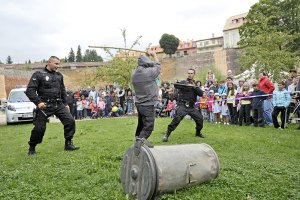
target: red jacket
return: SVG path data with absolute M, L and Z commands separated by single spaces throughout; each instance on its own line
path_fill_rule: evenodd
M 261 90 L 267 94 L 272 94 L 275 88 L 273 83 L 265 76 L 263 76 L 258 82 L 258 86 L 260 90 Z

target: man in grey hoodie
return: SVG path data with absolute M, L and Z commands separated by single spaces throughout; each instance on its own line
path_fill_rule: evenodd
M 156 81 L 160 73 L 161 67 L 157 57 L 156 53 L 152 51 L 149 51 L 148 54 L 153 57 L 154 61 L 152 61 L 149 57 L 145 56 L 140 56 L 138 59 L 138 65 L 134 72 L 132 76 L 132 83 L 134 88 L 136 99 L 135 104 L 137 108 L 138 114 L 138 123 L 135 135 L 139 147 L 150 136 L 152 132 L 154 127 L 155 113 L 154 106 L 156 101 L 158 101 L 158 86 Z

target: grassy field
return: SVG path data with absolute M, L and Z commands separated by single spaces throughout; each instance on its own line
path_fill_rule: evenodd
M 74 140 L 75 144 L 81 146 L 80 150 L 73 152 L 64 152 L 63 128 L 61 123 L 51 123 L 47 125 L 47 130 L 42 144 L 37 146 L 37 157 L 27 157 L 28 144 L 27 144 L 33 124 L 23 124 L 12 126 L 0 126 L 0 199 L 109 199 L 128 199 L 122 192 L 120 177 L 120 168 L 123 155 L 133 143 L 134 134 L 137 122 L 137 117 L 125 118 L 104 119 L 81 121 L 76 122 L 77 130 Z M 167 144 L 186 144 L 203 142 L 212 146 L 217 153 L 220 161 L 221 169 L 219 176 L 211 182 L 180 190 L 175 193 L 162 195 L 158 199 L 164 200 L 169 199 L 185 200 L 206 199 L 238 199 L 256 200 L 265 199 L 300 199 L 300 131 L 296 129 L 296 125 L 292 125 L 286 130 L 276 130 L 272 127 L 261 128 L 204 124 L 203 134 L 207 137 L 203 139 L 194 137 L 194 122 L 190 120 L 184 120 L 172 134 Z M 156 145 L 166 145 L 160 141 L 171 118 L 156 118 L 155 129 L 148 141 Z

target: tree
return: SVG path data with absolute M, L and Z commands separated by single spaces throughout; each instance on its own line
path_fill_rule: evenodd
M 239 60 L 243 70 L 252 68 L 250 67 L 255 67 L 256 72 L 262 69 L 269 74 L 272 75 L 274 80 L 279 80 L 282 76 L 281 71 L 287 71 L 297 65 L 300 60 L 300 52 L 299 41 L 300 37 L 299 32 L 300 12 L 300 2 L 293 0 L 261 0 L 252 6 L 247 16 L 247 20 L 241 28 L 240 26 L 240 35 L 241 39 L 239 43 L 240 47 L 244 49 L 244 52 Z M 288 11 L 295 13 L 293 14 L 289 13 Z
M 31 64 L 31 60 L 29 58 L 28 63 L 29 64 Z
M 96 50 L 91 50 L 87 49 L 85 52 L 83 59 L 84 62 L 101 62 L 103 61 L 102 57 L 98 55 Z
M 164 53 L 170 56 L 171 58 L 171 55 L 175 53 L 178 47 L 179 43 L 179 39 L 173 35 L 170 35 L 165 33 L 165 35 L 164 33 L 159 41 L 160 47 L 164 49 Z
M 13 62 L 11 56 L 8 56 L 6 60 L 7 65 L 8 64 L 12 64 Z
M 68 62 L 75 62 L 75 55 L 73 50 L 72 47 L 69 53 L 68 60 Z
M 112 60 L 107 63 L 109 64 L 105 67 L 101 67 L 97 69 L 97 71 L 95 79 L 105 81 L 111 83 L 117 83 L 121 86 L 125 87 L 126 86 L 131 86 L 131 76 L 134 69 L 136 68 L 137 64 L 137 59 L 134 57 L 130 57 L 129 55 L 129 51 L 125 51 L 125 57 L 119 58 L 121 57 L 112 57 Z M 127 47 L 126 28 L 121 30 L 124 43 L 124 48 L 128 48 Z M 139 44 L 139 41 L 142 36 L 138 36 L 134 42 L 132 44 L 129 49 L 133 49 L 135 46 Z M 113 54 L 108 50 L 110 49 L 105 49 L 106 52 L 112 56 Z
M 79 44 L 78 47 L 76 57 L 76 62 L 81 62 L 82 61 L 82 57 L 81 48 Z

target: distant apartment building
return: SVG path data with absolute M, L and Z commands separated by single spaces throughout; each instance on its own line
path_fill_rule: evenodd
M 223 47 L 223 36 L 218 37 L 214 37 L 214 35 L 212 35 L 212 38 L 203 39 L 195 41 L 196 45 L 197 53 L 201 53 L 212 52 L 219 50 L 221 50 Z
M 175 53 L 174 55 L 173 53 L 173 57 L 180 57 L 193 55 L 197 53 L 196 45 L 195 41 L 191 40 L 187 41 L 180 41 L 177 49 Z M 150 46 L 150 50 L 156 52 L 160 58 L 163 58 L 168 56 L 164 54 L 163 48 L 160 47 L 160 45 Z
M 196 46 L 196 42 L 192 40 L 188 40 L 190 41 L 180 41 L 179 45 L 176 52 L 175 51 L 175 56 L 178 57 L 188 56 L 195 55 L 197 52 Z
M 137 51 L 123 50 L 119 51 L 116 55 L 116 57 L 122 58 L 129 57 L 138 57 L 142 55 L 145 55 L 145 53 Z
M 226 20 L 226 21 L 225 25 L 223 29 L 224 43 L 224 47 L 225 49 L 230 48 L 238 48 L 237 42 L 238 43 L 240 40 L 239 29 L 240 25 L 241 27 L 245 21 L 246 17 L 248 13 L 245 13 L 233 16 L 232 16 Z

